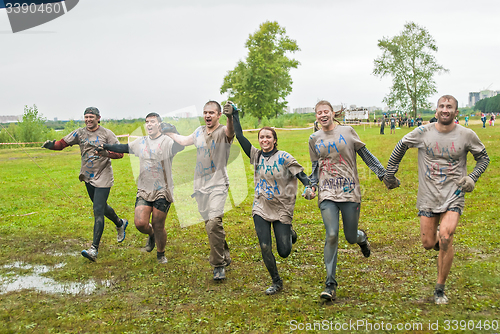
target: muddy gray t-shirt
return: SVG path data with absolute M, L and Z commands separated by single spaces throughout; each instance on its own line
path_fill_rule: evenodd
M 361 194 L 356 162 L 356 151 L 365 146 L 355 131 L 351 126 L 340 125 L 336 125 L 333 130 L 328 131 L 320 130 L 312 134 L 309 138 L 309 150 L 311 161 L 318 161 L 318 173 L 319 177 L 318 188 L 318 204 L 325 200 L 337 202 L 350 202 L 361 203 Z
M 161 135 L 153 140 L 149 136 L 141 137 L 129 144 L 129 152 L 140 158 L 140 173 L 137 182 L 138 190 L 136 194 L 145 200 L 153 202 L 162 197 L 172 203 L 173 199 L 172 161 L 174 156 L 172 149 L 174 142 L 169 136 Z
M 194 193 L 200 193 L 207 194 L 211 192 L 211 188 L 216 187 L 229 187 L 229 179 L 227 171 L 227 167 L 230 151 L 230 146 L 234 138 L 229 139 L 225 133 L 226 126 L 219 125 L 219 127 L 211 133 L 207 135 L 206 126 L 200 126 L 192 134 L 194 144 L 197 149 L 197 159 L 194 177 Z
M 296 199 L 297 189 L 297 178 L 294 176 L 304 169 L 290 154 L 284 151 L 278 151 L 270 157 L 264 157 L 258 149 L 252 146 L 250 153 L 250 163 L 254 165 L 255 170 L 254 172 L 255 194 L 252 212 L 252 216 L 257 215 L 270 222 L 279 221 L 284 224 L 291 224 L 293 217 L 293 213 Z
M 81 162 L 80 179 L 91 184 L 93 186 L 99 188 L 108 188 L 112 186 L 114 181 L 110 158 L 99 156 L 94 154 L 95 150 L 95 146 L 90 145 L 113 144 L 119 144 L 119 141 L 113 132 L 100 126 L 94 131 L 90 131 L 85 128 L 80 128 L 75 130 L 62 139 L 70 146 L 77 144 L 79 145 L 81 153 Z
M 456 125 L 453 130 L 447 133 L 439 133 L 435 127 L 436 123 L 429 123 L 414 130 L 403 137 L 402 142 L 409 147 L 418 147 L 418 177 L 419 185 L 417 199 L 417 206 L 419 210 L 437 213 L 446 212 L 448 208 L 457 207 L 463 210 L 464 206 L 464 197 L 453 195 L 458 188 L 456 183 L 468 173 L 466 163 L 467 153 L 478 154 L 485 148 L 475 132 L 460 125 Z

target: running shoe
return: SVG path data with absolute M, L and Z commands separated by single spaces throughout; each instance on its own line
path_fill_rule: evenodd
M 155 239 L 154 234 L 153 234 L 148 237 L 147 243 L 145 247 L 145 249 L 147 252 L 151 252 L 155 247 Z
M 220 267 L 215 267 L 213 273 L 213 279 L 217 281 L 224 280 L 225 278 L 225 267 L 223 266 L 218 266 Z
M 117 242 L 120 243 L 124 241 L 126 236 L 126 229 L 128 225 L 128 220 L 124 219 L 121 219 L 122 223 L 123 224 L 119 227 L 116 227 L 117 235 Z
M 445 294 L 443 289 L 435 289 L 434 294 L 435 305 L 436 304 L 438 305 L 443 304 L 448 304 L 448 299 Z
M 280 281 L 277 283 L 273 283 L 272 286 L 267 289 L 266 288 L 265 294 L 268 295 L 273 295 L 281 291 L 282 291 L 283 287 L 283 283 L 284 282 Z
M 365 231 L 363 230 L 359 230 L 364 233 L 366 238 L 366 242 L 362 244 L 361 243 L 357 244 L 360 246 L 363 256 L 367 258 L 370 256 L 371 252 L 370 244 L 368 241 L 368 237 Z
M 326 301 L 332 301 L 336 299 L 336 287 L 334 284 L 330 284 L 325 287 L 324 291 L 320 294 L 320 298 Z
M 160 264 L 164 264 L 168 263 L 168 260 L 167 259 L 164 255 L 159 258 L 157 258 L 157 262 Z
M 93 246 L 91 246 L 88 250 L 84 250 L 81 252 L 82 256 L 83 256 L 88 259 L 94 262 L 96 261 L 98 254 L 98 250 Z

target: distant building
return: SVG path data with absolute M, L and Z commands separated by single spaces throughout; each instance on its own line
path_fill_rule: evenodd
M 0 116 L 0 123 L 5 123 L 20 122 L 22 119 L 22 115 L 18 115 L 20 116 Z
M 383 110 L 383 108 L 382 107 L 372 106 L 371 107 L 367 107 L 367 109 L 369 112 L 373 112 L 377 110 Z
M 293 108 L 293 113 L 303 114 L 306 113 L 314 113 L 315 111 L 313 107 L 301 107 L 297 108 Z
M 467 106 L 469 107 L 473 107 L 477 102 L 483 99 L 493 97 L 500 94 L 500 91 L 486 90 L 482 90 L 484 91 L 476 92 L 469 92 L 469 102 Z

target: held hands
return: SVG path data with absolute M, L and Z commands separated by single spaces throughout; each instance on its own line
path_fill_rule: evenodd
M 41 148 L 51 149 L 53 148 L 55 144 L 55 140 L 48 140 L 43 143 L 45 144 L 42 144 Z
M 383 179 L 383 181 L 385 185 L 389 190 L 399 187 L 401 183 L 399 179 L 398 179 L 393 175 L 385 175 Z
M 459 181 L 457 185 L 461 187 L 464 192 L 471 192 L 474 190 L 475 184 L 474 180 L 469 176 L 465 176 Z
M 223 113 L 228 117 L 232 117 L 233 113 L 238 111 L 237 110 L 237 109 L 233 102 L 229 101 L 227 101 L 223 108 Z
M 310 200 L 314 199 L 316 195 L 314 190 L 315 189 L 310 186 L 306 186 L 303 193 L 302 192 L 302 197 L 306 198 L 304 199 Z
M 99 156 L 108 157 L 109 157 L 109 152 L 105 149 L 104 149 L 103 145 L 99 145 L 101 146 L 96 146 L 95 150 L 95 154 Z
M 162 134 L 173 133 L 179 134 L 175 126 L 169 123 L 162 122 L 161 124 L 160 122 L 160 130 Z

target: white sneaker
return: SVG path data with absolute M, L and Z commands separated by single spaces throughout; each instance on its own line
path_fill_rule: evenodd
M 166 257 L 164 256 L 160 257 L 162 258 L 157 258 L 157 262 L 160 264 L 164 264 L 168 263 L 168 261 Z
M 116 227 L 117 235 L 117 242 L 119 243 L 123 242 L 126 236 L 126 229 L 128 225 L 128 220 L 124 219 L 120 219 L 122 220 L 122 226 L 118 227 Z
M 437 305 L 444 304 L 448 304 L 448 299 L 445 294 L 443 289 L 436 289 L 434 292 L 435 305 L 436 303 Z
M 88 259 L 94 262 L 96 261 L 98 254 L 98 253 L 97 249 L 93 246 L 91 246 L 88 250 L 84 250 L 81 252 L 82 256 L 83 256 Z

